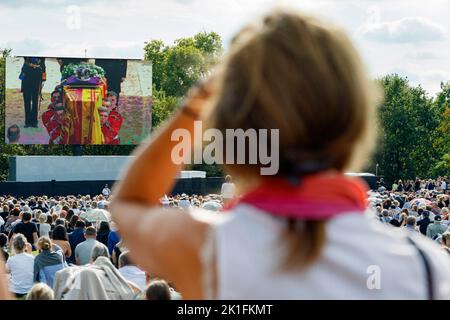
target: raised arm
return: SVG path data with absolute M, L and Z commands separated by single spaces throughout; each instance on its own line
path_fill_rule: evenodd
M 136 152 L 136 157 L 129 167 L 119 185 L 114 188 L 110 208 L 112 216 L 119 229 L 120 233 L 131 253 L 135 262 L 143 267 L 148 273 L 157 274 L 162 277 L 174 281 L 181 290 L 184 297 L 194 299 L 202 298 L 201 287 L 201 271 L 202 267 L 199 254 L 209 225 L 206 221 L 201 221 L 198 215 L 194 216 L 180 210 L 162 210 L 159 206 L 159 199 L 171 189 L 176 175 L 183 165 L 172 162 L 171 157 L 172 149 L 179 141 L 171 141 L 172 132 L 176 129 L 181 128 L 185 129 L 192 135 L 194 128 L 194 121 L 197 119 L 206 97 L 203 90 L 196 89 L 187 102 L 175 116 L 150 140 L 142 144 Z

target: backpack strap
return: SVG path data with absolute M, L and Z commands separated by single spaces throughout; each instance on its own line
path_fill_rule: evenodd
M 433 300 L 435 299 L 434 292 L 434 287 L 433 276 L 430 262 L 424 251 L 419 247 L 415 240 L 414 241 L 410 235 L 408 235 L 407 238 L 410 243 L 414 246 L 416 250 L 419 254 L 422 260 L 425 269 L 427 285 L 427 299 L 429 300 Z

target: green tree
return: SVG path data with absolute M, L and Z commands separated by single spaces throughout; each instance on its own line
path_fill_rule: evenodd
M 211 32 L 200 32 L 193 37 L 177 39 L 171 46 L 165 45 L 163 41 L 159 40 L 154 40 L 147 43 L 144 48 L 145 54 L 145 59 L 152 61 L 153 69 L 153 81 L 157 90 L 162 90 L 168 96 L 182 97 L 186 94 L 190 87 L 207 74 L 212 66 L 216 63 L 223 51 L 222 42 L 221 38 L 217 33 Z
M 166 52 L 168 48 L 162 40 L 153 40 L 145 43 L 144 52 L 145 52 L 144 59 L 152 62 L 152 82 L 157 90 L 161 90 L 161 87 L 165 74 L 164 70 L 165 66 L 165 60 Z
M 385 94 L 385 101 L 379 109 L 379 142 L 374 163 L 380 163 L 380 172 L 390 181 L 399 178 L 413 178 L 417 176 L 425 177 L 431 174 L 433 167 L 440 158 L 433 145 L 436 135 L 436 129 L 439 123 L 439 114 L 438 109 L 433 101 L 420 86 L 412 87 L 407 79 L 394 74 L 378 79 L 379 84 L 383 87 Z
M 154 86 L 153 90 L 153 94 L 152 117 L 152 130 L 158 128 L 174 111 L 178 107 L 180 99 L 176 97 L 171 96 L 167 96 L 163 90 L 157 90 Z
M 439 160 L 434 167 L 433 170 L 434 175 L 450 175 L 450 82 L 445 83 L 447 84 L 441 83 L 441 91 L 437 95 L 435 100 L 435 104 L 437 109 L 440 116 L 439 123 L 437 130 L 437 134 L 433 145 L 439 155 Z

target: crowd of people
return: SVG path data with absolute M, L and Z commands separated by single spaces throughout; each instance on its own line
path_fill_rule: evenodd
M 181 297 L 168 282 L 146 272 L 134 263 L 113 222 L 109 220 L 95 221 L 91 220 L 97 209 L 107 213 L 109 201 L 102 195 L 92 197 L 88 196 L 40 197 L 30 197 L 24 198 L 8 196 L 0 196 L 0 248 L 7 275 L 10 292 L 18 298 L 39 299 L 177 299 Z M 103 283 L 97 286 L 78 286 L 83 281 L 95 281 Z M 178 199 L 180 195 L 169 198 Z
M 93 221 L 89 217 L 98 210 L 103 210 L 108 213 L 110 190 L 106 184 L 101 195 L 94 196 L 86 195 L 53 197 L 35 196 L 25 198 L 9 196 L 0 196 L 0 246 L 9 279 L 9 291 L 18 298 L 51 300 L 57 299 L 180 299 L 181 295 L 168 282 L 146 272 L 134 263 L 113 222 L 109 220 Z M 369 191 L 367 200 L 374 215 L 382 223 L 393 227 L 404 228 L 432 239 L 450 254 L 450 219 L 449 214 L 450 200 L 446 176 L 435 180 L 417 180 L 411 189 L 403 187 L 400 180 L 388 188 L 383 180 L 378 181 L 376 190 Z M 235 187 L 228 175 L 220 194 L 198 195 L 189 195 L 185 194 L 167 195 L 160 199 L 161 207 L 183 209 L 202 208 L 216 214 L 226 214 L 225 203 L 235 198 Z M 102 286 L 78 286 L 83 281 L 102 282 Z
M 395 181 L 389 188 L 382 177 L 377 183 L 377 188 L 369 193 L 369 201 L 371 205 L 375 210 L 378 219 L 383 223 L 420 233 L 425 236 L 434 240 L 441 245 L 443 249 L 450 253 L 450 223 L 449 216 L 450 200 L 448 182 L 448 177 L 439 177 L 436 179 L 424 179 L 408 180 L 404 183 L 400 180 Z

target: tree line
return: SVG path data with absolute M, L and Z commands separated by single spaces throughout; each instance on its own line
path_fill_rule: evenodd
M 378 109 L 378 118 L 374 120 L 373 125 L 378 127 L 378 141 L 376 150 L 371 160 L 367 165 L 366 171 L 383 175 L 387 180 L 420 178 L 450 175 L 450 82 L 441 83 L 440 90 L 435 96 L 431 96 L 420 86 L 413 86 L 407 78 L 393 73 L 375 80 L 384 91 L 384 100 Z M 144 44 L 144 59 L 152 61 L 153 73 L 152 129 L 153 131 L 177 109 L 190 87 L 206 76 L 223 54 L 222 38 L 215 32 L 200 32 L 192 37 L 179 39 L 168 45 L 160 40 L 153 40 Z M 0 142 L 0 180 L 6 180 L 8 169 L 8 157 L 12 155 L 72 155 L 72 146 L 50 145 L 9 145 L 4 143 L 5 87 L 5 58 L 12 53 L 10 49 L 1 49 L 0 54 L 0 120 L 0 131 L 2 135 Z M 83 146 L 83 155 L 128 155 L 134 150 L 135 146 L 122 145 L 116 146 L 98 145 Z M 206 171 L 208 176 L 219 176 L 224 174 L 218 165 L 191 165 L 189 169 Z

